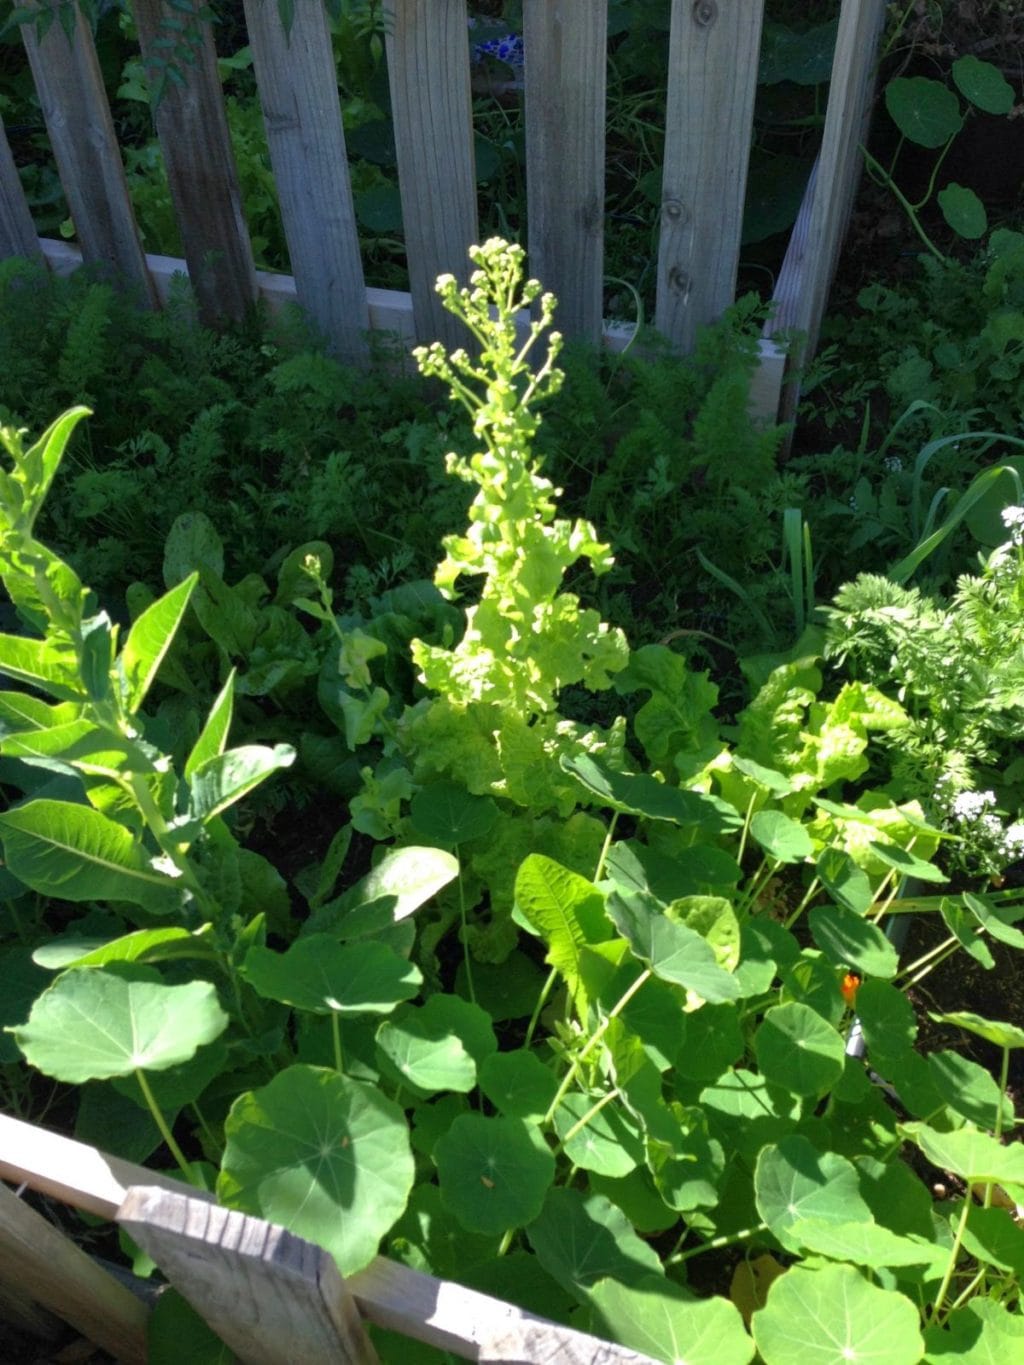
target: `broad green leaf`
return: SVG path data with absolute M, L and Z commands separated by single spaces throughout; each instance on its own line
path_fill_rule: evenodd
M 217 954 L 210 940 L 210 927 L 197 931 L 190 931 L 180 927 L 169 927 L 139 930 L 112 940 L 100 942 L 74 938 L 57 939 L 36 949 L 32 960 L 47 970 L 62 970 L 72 967 L 100 967 L 115 962 L 151 964 L 157 962 L 184 959 L 199 959 L 216 960 Z
M 557 970 L 582 1009 L 580 966 L 580 954 L 585 945 L 604 941 L 612 937 L 612 929 L 605 912 L 603 895 L 594 884 L 551 859 L 539 854 L 530 854 L 520 866 L 515 883 L 515 901 L 520 911 L 548 944 L 547 962 Z
M 758 1155 L 754 1178 L 755 1198 L 758 1211 L 773 1233 L 787 1250 L 798 1251 L 800 1246 L 789 1230 L 799 1221 L 806 1219 L 840 1225 L 855 1221 L 872 1222 L 872 1214 L 860 1193 L 857 1171 L 850 1161 L 833 1153 L 820 1153 L 801 1135 L 793 1134 L 772 1145 L 765 1146 Z
M 620 812 L 662 821 L 669 821 L 685 827 L 697 826 L 714 833 L 725 833 L 742 827 L 742 819 L 728 803 L 716 797 L 668 785 L 647 774 L 636 775 L 613 772 L 588 755 L 568 756 L 563 754 L 559 760 L 561 768 L 573 776 L 604 805 Z
M 24 450 L 24 467 L 27 484 L 32 491 L 36 510 L 41 507 L 62 460 L 69 440 L 79 422 L 84 418 L 92 415 L 92 410 L 85 406 L 79 405 L 66 410 L 45 430 L 38 440 Z M 31 520 L 27 528 L 31 529 Z
M 902 992 L 882 981 L 868 980 L 862 983 L 857 995 L 857 1012 L 871 1058 L 876 1066 L 884 1066 L 890 1058 L 901 1057 L 912 1049 L 918 1030 L 913 1007 Z
M 885 90 L 886 108 L 901 133 L 915 143 L 928 148 L 940 148 L 961 129 L 962 123 L 961 109 L 956 94 L 941 82 L 925 77 L 898 77 L 889 81 Z
M 165 585 L 170 589 L 197 570 L 208 569 L 219 578 L 223 576 L 225 563 L 222 541 L 209 517 L 199 511 L 189 511 L 178 516 L 172 526 L 165 543 L 163 573 Z
M 636 1231 L 642 1233 L 661 1233 L 679 1222 L 679 1212 L 669 1208 L 658 1192 L 649 1171 L 645 1168 L 638 1168 L 621 1179 L 610 1179 L 591 1172 L 587 1184 L 595 1194 L 602 1195 L 623 1212 Z
M 177 1291 L 167 1286 L 158 1296 L 147 1322 L 146 1331 L 146 1358 L 149 1365 L 177 1365 L 186 1359 L 193 1365 L 233 1365 L 236 1356 L 219 1339 L 205 1321 Z
M 754 839 L 770 857 L 784 864 L 801 862 L 813 855 L 813 845 L 810 837 L 803 825 L 780 811 L 772 810 L 762 810 L 754 814 L 750 823 L 750 833 Z
M 4 755 L 58 771 L 113 777 L 130 773 L 150 773 L 154 771 L 153 761 L 140 744 L 125 736 L 80 717 L 45 729 L 35 729 L 7 736 L 0 744 Z
M 612 892 L 607 901 L 608 914 L 637 957 L 648 965 L 655 976 L 691 990 L 707 1001 L 718 1002 L 739 998 L 739 987 L 734 977 L 720 967 L 710 946 L 694 931 L 668 918 L 660 904 L 647 894 Z
M 739 1011 L 732 1003 L 710 1004 L 682 1016 L 683 1040 L 675 1059 L 675 1068 L 680 1075 L 706 1083 L 716 1080 L 745 1053 L 746 1043 L 740 1026 Z
M 508 1229 L 530 1224 L 539 1215 L 555 1172 L 555 1159 L 537 1129 L 517 1119 L 468 1114 L 455 1118 L 447 1134 L 437 1142 L 434 1151 L 443 1203 L 467 1230 L 485 1235 L 500 1235 Z
M 949 227 L 961 237 L 968 240 L 978 240 L 988 231 L 988 219 L 984 204 L 974 191 L 952 181 L 938 193 L 937 200 L 943 216 Z
M 173 880 L 154 869 L 147 854 L 127 829 L 91 807 L 48 799 L 37 799 L 0 816 L 0 834 L 9 871 L 38 893 L 68 900 L 127 900 L 155 914 L 171 912 L 179 906 L 180 894 Z
M 343 937 L 352 938 L 379 930 L 407 918 L 458 876 L 459 862 L 450 852 L 432 847 L 409 846 L 389 851 L 373 869 L 340 897 L 322 907 L 303 927 L 303 933 L 339 930 Z
M 585 1196 L 575 1188 L 554 1188 L 549 1191 L 540 1214 L 527 1228 L 527 1236 L 540 1262 L 551 1276 L 579 1301 L 586 1303 L 588 1290 L 600 1280 L 610 1277 L 623 1283 L 638 1283 L 653 1274 L 663 1278 L 660 1260 L 656 1252 L 637 1235 L 622 1212 L 603 1196 Z
M 796 1265 L 772 1283 L 765 1307 L 754 1314 L 751 1325 L 754 1339 L 765 1365 L 918 1365 L 925 1346 L 919 1331 L 919 1309 L 903 1295 L 871 1285 L 854 1267 L 833 1265 L 814 1267 Z
M 278 744 L 271 748 L 260 745 L 243 745 L 216 755 L 197 765 L 190 779 L 191 809 L 194 816 L 205 823 L 239 800 L 272 773 L 291 765 L 295 758 L 295 750 L 288 744 Z
M 963 1231 L 963 1241 L 966 1251 L 980 1261 L 1015 1275 L 1019 1282 L 1024 1276 L 1024 1236 L 1018 1223 L 1008 1210 L 995 1207 L 988 1208 L 976 1207 L 971 1210 L 967 1224 Z
M 538 1122 L 544 1117 L 557 1091 L 558 1081 L 554 1073 L 533 1054 L 521 1049 L 494 1053 L 485 1060 L 479 1070 L 479 1083 L 481 1091 L 504 1116 Z
M 27 1060 L 45 1074 L 70 1083 L 128 1075 L 137 1070 L 162 1070 L 190 1060 L 198 1048 L 218 1037 L 230 1022 L 218 1003 L 216 990 L 210 983 L 197 981 L 177 986 L 164 985 L 148 968 L 133 968 L 130 975 L 97 969 L 71 971 L 60 977 L 35 1003 L 27 1023 L 12 1031 Z
M 314 1013 L 348 1015 L 365 1013 L 386 1014 L 419 993 L 423 979 L 420 970 L 383 943 L 373 941 L 352 945 L 342 945 L 328 935 L 315 934 L 297 940 L 282 954 L 257 945 L 247 952 L 241 973 L 259 995 Z
M 193 1057 L 186 1062 L 152 1073 L 147 1078 L 148 1084 L 162 1112 L 166 1115 L 176 1113 L 199 1098 L 211 1083 L 229 1069 L 227 1047 L 222 1036 L 212 1043 L 199 1049 Z M 116 1091 L 149 1113 L 148 1102 L 135 1074 L 113 1078 L 111 1084 Z
M 946 883 L 949 879 L 944 872 L 932 864 L 917 857 L 909 851 L 891 843 L 873 842 L 871 846 L 871 853 L 887 865 L 895 869 L 903 876 L 933 883 Z
M 220 692 L 214 702 L 198 737 L 185 764 L 184 773 L 186 780 L 190 781 L 201 766 L 224 753 L 233 713 L 234 686 L 236 673 L 232 667 Z
M 981 896 L 965 892 L 962 896 L 963 904 L 994 939 L 1016 948 L 1024 948 L 1024 933 L 1002 917 L 999 910 L 994 907 Z
M 403 1216 L 391 1231 L 390 1241 L 393 1247 L 397 1238 L 415 1248 L 423 1257 L 425 1268 L 435 1275 L 456 1280 L 461 1286 L 467 1283 L 465 1273 L 469 1266 L 494 1259 L 500 1243 L 496 1237 L 481 1237 L 467 1232 L 443 1206 L 438 1187 L 433 1184 L 418 1184 L 413 1190 Z
M 615 1103 L 608 1104 L 592 1115 L 595 1100 L 576 1091 L 564 1098 L 555 1115 L 555 1130 L 562 1141 L 564 1154 L 576 1167 L 614 1178 L 625 1176 L 643 1162 L 645 1156 L 643 1139 L 633 1120 Z
M 1019 1144 L 1005 1146 L 989 1135 L 969 1126 L 949 1133 L 940 1133 L 919 1121 L 899 1125 L 900 1133 L 917 1144 L 934 1165 L 958 1175 L 971 1182 L 994 1181 L 1024 1184 L 1024 1148 Z
M 757 85 L 770 85 L 788 81 L 803 85 L 823 84 L 830 79 L 838 25 L 835 19 L 804 29 L 795 29 L 786 24 L 775 22 L 765 22 L 758 71 Z
M 476 1001 L 496 1023 L 514 1019 L 527 1018 L 531 1015 L 546 976 L 534 960 L 516 949 L 505 961 L 499 964 L 472 962 L 473 993 Z M 456 991 L 467 999 L 470 994 L 465 961 L 462 961 L 456 973 Z
M 920 1265 L 927 1267 L 930 1273 L 941 1275 L 945 1269 L 949 1258 L 948 1250 L 921 1237 L 901 1236 L 878 1224 L 864 1221 L 839 1223 L 814 1218 L 800 1219 L 788 1227 L 787 1234 L 791 1242 L 800 1245 L 805 1252 L 814 1252 L 835 1261 L 873 1268 Z
M 297 1065 L 285 1069 L 264 1087 L 241 1096 L 232 1107 L 225 1124 L 226 1147 L 216 1190 L 220 1203 L 260 1215 L 326 1248 L 334 1257 L 343 1276 L 361 1270 L 375 1257 L 380 1241 L 404 1210 L 415 1174 L 406 1121 L 400 1108 L 373 1086 L 322 1068 Z
M 748 1365 L 754 1355 L 754 1344 L 745 1330 L 738 1308 L 720 1296 L 695 1301 L 686 1289 L 661 1277 L 647 1277 L 633 1284 L 623 1284 L 616 1278 L 603 1279 L 592 1287 L 588 1295 L 592 1308 L 591 1328 L 601 1336 L 611 1338 L 654 1359 L 675 1365 Z
M 445 846 L 455 846 L 470 840 L 484 837 L 489 832 L 498 816 L 498 809 L 492 798 L 473 795 L 453 782 L 437 781 L 422 787 L 413 798 L 410 805 L 410 817 L 414 830 L 421 836 Z
M 78 668 L 74 652 L 69 645 L 7 634 L 0 634 L 0 674 L 40 689 L 61 700 L 84 702 L 88 697 L 78 675 Z
M 477 1067 L 496 1050 L 496 1041 L 489 1020 L 483 1011 L 458 997 L 435 994 L 421 1007 L 404 1006 L 378 1029 L 376 1039 L 379 1054 L 401 1080 L 425 1094 L 446 1090 L 468 1093 L 476 1083 Z
M 1013 88 L 1007 81 L 998 67 L 973 55 L 964 55 L 952 63 L 953 80 L 964 97 L 984 112 L 995 115 L 1006 114 L 1012 109 L 1015 97 Z
M 873 902 L 874 894 L 868 875 L 853 860 L 847 852 L 837 848 L 826 848 L 817 859 L 816 869 L 824 887 L 835 900 L 858 915 L 864 915 Z
M 995 1079 L 987 1069 L 956 1052 L 944 1050 L 930 1054 L 927 1059 L 928 1072 L 935 1087 L 952 1110 L 982 1127 L 993 1129 L 997 1113 L 1002 1109 L 1004 1126 L 1012 1128 L 1015 1117 L 1013 1104 L 1003 1093 Z
M 1006 1365 L 1020 1357 L 1024 1349 L 1022 1321 L 1019 1313 L 1011 1313 L 1005 1306 L 976 1296 L 963 1308 L 951 1312 L 942 1328 L 934 1326 L 927 1329 L 925 1335 L 926 1350 L 924 1360 L 930 1365 Z
M 799 1002 L 790 1002 L 769 1008 L 754 1036 L 753 1048 L 761 1071 L 769 1082 L 801 1096 L 819 1096 L 827 1093 L 843 1074 L 846 1047 L 838 1032 L 812 1008 Z
M 8 947 L 0 951 L 0 1066 L 20 1061 L 21 1055 L 10 1032 L 4 1032 L 4 1026 L 19 1024 L 28 1017 L 33 1002 L 50 983 L 50 977 L 34 962 L 31 948 L 26 945 Z
M 666 1134 L 665 1139 L 649 1135 L 647 1163 L 659 1193 L 669 1207 L 687 1215 L 696 1209 L 712 1209 L 720 1202 L 722 1180 L 726 1164 L 724 1152 L 717 1139 L 709 1138 L 698 1123 L 685 1132 L 677 1121 L 678 1104 L 669 1116 L 676 1119 L 675 1131 Z
M 887 980 L 895 976 L 899 966 L 899 955 L 891 942 L 879 928 L 844 906 L 821 906 L 811 910 L 808 919 L 813 940 L 835 967 L 852 967 L 863 975 Z
M 946 926 L 970 956 L 987 970 L 991 970 L 996 963 L 990 948 L 979 929 L 978 921 L 960 902 L 949 897 L 942 897 L 940 904 L 940 914 Z
M 28 730 L 43 730 L 77 719 L 81 708 L 71 703 L 52 704 L 25 691 L 0 692 L 0 740 L 8 733 L 13 734 Z
M 139 709 L 175 636 L 198 580 L 198 573 L 193 573 L 177 586 L 146 608 L 132 625 L 118 661 L 118 667 L 123 677 L 123 698 L 128 713 L 133 714 Z
M 934 1021 L 959 1027 L 982 1038 L 998 1047 L 1013 1049 L 1024 1047 L 1024 1029 L 1009 1023 L 990 1021 L 970 1011 L 962 1011 L 940 1014 L 928 1011 Z

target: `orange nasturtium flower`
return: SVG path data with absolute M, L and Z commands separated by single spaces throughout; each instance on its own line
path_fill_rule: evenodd
M 854 1009 L 856 1000 L 857 992 L 862 980 L 860 974 L 854 971 L 848 971 L 844 975 L 840 984 L 840 990 L 844 1000 L 849 1008 Z

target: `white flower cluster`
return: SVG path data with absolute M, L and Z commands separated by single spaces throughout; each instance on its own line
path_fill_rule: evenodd
M 903 467 L 903 460 L 898 456 L 889 456 L 883 459 L 883 468 L 890 473 L 898 473 L 902 471 Z
M 1005 826 L 996 809 L 997 799 L 993 790 L 960 792 L 948 803 L 949 818 L 960 826 L 959 832 L 964 843 L 964 850 L 978 866 L 991 873 L 999 873 L 1006 867 L 1024 857 L 1024 821 L 1017 820 Z M 944 785 L 940 779 L 939 790 Z
M 1018 506 L 1010 506 L 1003 509 L 1001 513 L 1002 521 L 1010 533 L 1012 542 L 1016 546 L 1024 546 L 1024 507 Z

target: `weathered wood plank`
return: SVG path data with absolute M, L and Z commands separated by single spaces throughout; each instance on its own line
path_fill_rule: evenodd
M 38 261 L 42 261 L 42 252 L 6 134 L 2 119 L 0 119 L 0 260 L 18 256 Z
M 807 337 L 800 356 L 805 363 L 814 353 L 861 167 L 860 147 L 864 137 L 873 93 L 873 72 L 886 6 L 883 0 L 843 0 L 840 17 L 821 151 L 793 231 L 774 294 L 775 312 L 765 330 L 766 337 L 785 329 L 795 329 Z M 787 387 L 783 406 L 787 419 L 795 412 L 800 392 L 795 382 Z
M 71 41 L 57 19 L 40 40 L 32 23 L 22 25 L 21 32 L 59 174 L 85 261 L 128 284 L 149 307 L 154 301 L 140 238 L 129 197 L 123 166 L 90 28 L 79 9 L 74 10 L 75 30 Z M 33 8 L 52 5 L 52 0 L 30 0 Z
M 541 279 L 559 300 L 557 327 L 565 335 L 597 343 L 601 335 L 603 315 L 603 278 L 607 23 L 607 0 L 524 0 L 526 155 L 530 274 Z
M 158 45 L 164 40 L 181 39 L 182 13 L 162 0 L 132 0 L 140 44 L 150 79 L 171 60 L 182 81 L 168 80 L 153 117 L 167 172 L 172 202 L 203 321 L 214 325 L 220 318 L 241 320 L 257 297 L 252 249 L 244 218 L 243 207 L 218 74 L 211 24 L 192 20 L 192 63 Z M 201 9 L 204 0 L 191 0 L 194 9 Z
M 478 238 L 466 0 L 388 0 L 387 56 L 405 239 L 417 339 L 426 342 L 438 339 L 450 346 L 466 346 L 466 330 L 443 308 L 434 288 L 438 274 L 449 273 L 464 281 L 469 272 L 468 249 Z
M 376 1324 L 474 1360 L 499 1365 L 535 1365 L 539 1361 L 558 1361 L 560 1365 L 647 1365 L 647 1357 L 549 1323 L 508 1304 L 378 1257 L 368 1268 L 344 1282 L 363 1316 Z M 0 1176 L 21 1182 L 104 1217 L 115 1217 L 131 1185 L 154 1185 L 193 1200 L 209 1200 L 209 1196 L 168 1177 L 159 1177 L 142 1167 L 0 1114 Z M 550 1334 L 565 1333 L 567 1355 L 561 1353 L 561 1338 Z
M 297 4 L 290 32 L 286 36 L 276 4 L 264 0 L 245 0 L 246 22 L 286 240 L 299 301 L 338 357 L 356 363 L 366 361 L 369 320 L 330 31 L 322 4 Z
M 146 1327 L 148 1308 L 42 1216 L 32 1209 L 4 1185 L 0 1184 L 0 1280 L 71 1324 L 78 1332 L 122 1361 L 143 1365 L 146 1360 Z
M 307 1365 L 376 1365 L 377 1357 L 367 1337 L 356 1308 L 329 1253 L 258 1218 L 154 1187 L 130 1187 L 116 1217 L 118 1222 L 154 1260 L 174 1286 L 245 1365 L 278 1365 L 289 1359 Z
M 715 320 L 733 302 L 744 206 L 764 0 L 727 4 L 720 0 L 672 0 L 665 153 L 657 279 L 655 326 L 680 350 L 691 350 L 698 328 Z

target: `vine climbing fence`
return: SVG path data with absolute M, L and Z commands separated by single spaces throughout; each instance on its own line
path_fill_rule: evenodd
M 38 239 L 5 134 L 0 124 L 0 256 L 42 257 L 64 272 L 83 262 L 127 280 L 150 306 L 159 306 L 174 273 L 187 270 L 204 319 L 240 318 L 257 298 L 298 300 L 339 358 L 364 361 L 371 329 L 383 329 L 408 339 L 458 341 L 432 287 L 439 273 L 465 274 L 468 246 L 479 239 L 466 0 L 385 0 L 387 62 L 410 293 L 366 289 L 329 28 L 323 0 L 244 0 L 245 20 L 293 276 L 257 272 L 245 219 L 205 0 L 131 0 L 142 58 L 152 72 L 168 67 L 168 48 L 187 48 L 153 113 L 186 260 L 147 256 L 142 247 L 90 27 L 71 0 L 23 0 L 21 30 L 78 245 Z M 680 351 L 734 299 L 765 0 L 672 0 L 655 326 Z M 559 327 L 567 335 L 597 341 L 611 334 L 602 317 L 606 95 L 607 0 L 524 0 L 524 104 L 529 268 L 560 298 Z M 813 347 L 852 199 L 885 0 L 842 0 L 822 146 L 778 281 L 769 333 L 796 328 Z M 783 359 L 766 341 L 756 406 L 772 416 L 780 393 Z M 33 18 L 46 9 L 64 11 L 43 33 Z

